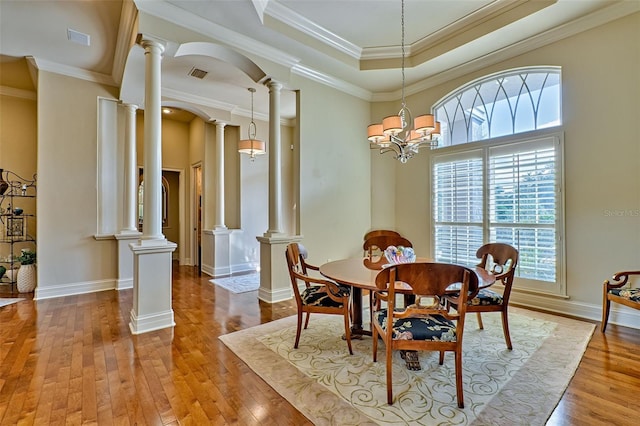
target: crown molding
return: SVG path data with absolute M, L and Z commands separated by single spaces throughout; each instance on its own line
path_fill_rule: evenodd
M 298 63 L 299 59 L 282 51 L 264 43 L 260 42 L 211 22 L 199 16 L 164 1 L 143 1 L 137 0 L 136 5 L 140 11 L 212 38 L 233 47 L 233 48 L 242 50 L 275 63 L 290 67 Z
M 265 14 L 283 23 L 289 27 L 301 32 L 324 44 L 345 54 L 359 61 L 363 52 L 362 48 L 344 39 L 312 21 L 277 2 L 270 1 L 264 11 Z
M 119 87 L 119 86 L 110 75 L 103 74 L 90 71 L 54 62 L 35 57 L 31 57 L 34 64 L 38 70 L 50 72 L 71 77 L 109 86 Z
M 305 66 L 298 64 L 296 66 L 292 67 L 291 72 L 335 89 L 362 99 L 368 101 L 372 101 L 372 93 L 369 91 L 358 86 L 354 85 L 332 76 L 315 70 Z
M 13 97 L 30 100 L 37 100 L 37 94 L 35 91 L 20 89 L 15 88 L 7 86 L 0 86 L 0 96 L 6 96 Z
M 538 35 L 495 51 L 458 66 L 445 70 L 405 87 L 405 95 L 412 95 L 454 79 L 525 53 L 608 23 L 628 15 L 640 11 L 640 2 L 622 1 L 565 24 L 544 32 Z M 373 94 L 371 101 L 376 102 L 394 101 L 401 98 L 401 89 L 393 92 L 377 93 Z

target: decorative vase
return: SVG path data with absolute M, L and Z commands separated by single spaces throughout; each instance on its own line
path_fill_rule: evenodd
M 18 269 L 17 278 L 17 286 L 18 292 L 22 293 L 33 292 L 36 286 L 36 268 L 35 264 L 29 264 L 27 265 L 23 265 Z
M 0 195 L 2 195 L 5 193 L 9 186 L 8 182 L 4 180 L 4 170 L 0 168 Z

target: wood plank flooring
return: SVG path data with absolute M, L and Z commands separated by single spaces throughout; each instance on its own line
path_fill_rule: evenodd
M 199 276 L 193 267 L 174 268 L 173 303 L 176 324 L 175 328 L 132 336 L 128 327 L 133 291 L 111 291 L 39 301 L 27 300 L 0 308 L 0 425 L 74 425 L 79 424 L 124 425 L 310 425 L 309 421 L 253 372 L 218 340 L 217 336 L 295 314 L 295 304 L 291 301 L 271 305 L 258 301 L 255 292 L 234 294 L 210 284 L 208 275 Z M 578 370 L 567 391 L 549 420 L 548 425 L 635 425 L 640 409 L 640 331 L 609 324 L 606 336 L 596 330 Z M 0 286 L 0 297 L 16 297 L 7 292 L 7 286 Z

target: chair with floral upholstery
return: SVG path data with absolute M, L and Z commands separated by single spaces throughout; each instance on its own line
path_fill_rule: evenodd
M 350 287 L 342 285 L 323 279 L 310 276 L 309 270 L 319 271 L 319 268 L 306 262 L 306 249 L 297 243 L 291 243 L 286 248 L 285 252 L 289 273 L 298 310 L 297 315 L 297 328 L 294 348 L 298 348 L 301 334 L 303 313 L 307 313 L 304 328 L 307 329 L 311 313 L 335 314 L 344 316 L 345 336 L 350 354 L 353 354 L 351 341 L 350 320 Z M 305 283 L 302 292 L 298 282 Z
M 458 407 L 464 408 L 462 381 L 462 346 L 464 323 L 468 298 L 476 294 L 478 287 L 478 278 L 474 271 L 462 266 L 440 263 L 420 263 L 399 264 L 387 267 L 377 274 L 372 330 L 373 362 L 377 361 L 378 335 L 385 346 L 387 398 L 388 404 L 393 404 L 392 379 L 392 362 L 393 350 L 420 351 L 439 351 L 439 365 L 444 364 L 444 351 L 453 351 L 455 355 L 455 378 Z M 449 309 L 445 299 L 449 285 L 460 282 L 460 292 L 453 299 L 461 308 L 455 312 Z M 397 289 L 415 296 L 414 303 L 403 308 L 396 307 L 395 298 Z
M 519 255 L 518 250 L 510 245 L 502 243 L 488 243 L 479 248 L 476 253 L 476 257 L 481 260 L 478 266 L 495 275 L 495 280 L 496 284 L 501 283 L 503 286 L 501 294 L 488 288 L 481 289 L 476 296 L 468 302 L 467 313 L 476 312 L 478 324 L 480 329 L 484 329 L 481 313 L 486 312 L 500 312 L 502 317 L 503 332 L 507 348 L 512 351 L 512 344 L 510 336 L 508 321 L 508 304 L 512 287 Z M 452 303 L 452 307 L 456 307 L 455 303 Z
M 613 283 L 605 279 L 603 286 L 603 307 L 601 327 L 601 332 L 605 332 L 607 326 L 610 309 L 610 303 L 615 302 L 631 308 L 640 309 L 640 288 L 632 286 L 629 277 L 640 275 L 640 271 L 623 271 L 615 274 L 612 278 Z
M 382 269 L 383 265 L 389 263 L 389 262 L 384 255 L 384 251 L 390 246 L 412 247 L 412 243 L 407 239 L 398 235 L 378 235 L 366 239 L 363 244 L 363 249 L 365 253 L 364 264 L 368 269 Z

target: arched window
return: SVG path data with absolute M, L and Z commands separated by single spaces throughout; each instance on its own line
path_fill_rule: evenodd
M 439 147 L 431 152 L 431 179 L 433 258 L 438 261 L 471 264 L 477 263 L 474 252 L 483 244 L 489 242 L 504 242 L 518 248 L 519 256 L 515 286 L 545 293 L 566 294 L 564 274 L 564 251 L 562 195 L 563 135 L 561 131 L 561 69 L 554 67 L 535 67 L 507 71 L 478 79 L 455 90 L 436 105 L 434 111 L 441 124 L 443 139 Z
M 442 134 L 439 147 L 443 147 L 494 138 L 557 126 L 561 124 L 560 96 L 561 92 L 561 71 L 559 67 L 529 67 L 502 72 L 484 77 L 460 87 L 440 101 L 434 107 L 435 115 L 441 123 Z

